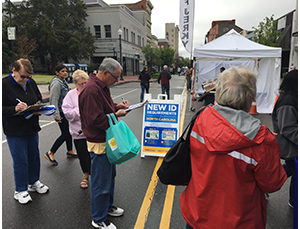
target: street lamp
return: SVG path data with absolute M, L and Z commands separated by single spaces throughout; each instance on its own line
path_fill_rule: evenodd
M 121 26 L 118 30 L 119 39 L 120 51 L 120 63 L 123 68 L 123 64 L 122 51 L 122 46 L 121 41 L 122 31 Z M 124 80 L 123 77 L 123 73 L 121 73 L 120 80 Z

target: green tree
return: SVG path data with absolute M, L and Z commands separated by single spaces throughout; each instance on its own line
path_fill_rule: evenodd
M 174 58 L 175 50 L 171 49 L 173 48 L 167 47 L 163 47 L 160 49 L 160 53 L 161 65 L 165 65 L 165 64 L 169 66 L 174 63 Z
M 184 58 L 185 57 L 179 56 L 177 53 L 175 56 L 175 61 L 174 61 L 176 69 L 181 66 L 181 67 L 184 66 L 188 66 L 189 62 L 190 64 L 190 59 L 188 57 Z
M 277 24 L 277 20 L 274 20 L 273 15 L 269 18 L 267 17 L 263 20 L 266 22 L 260 22 L 258 26 L 258 28 L 252 27 L 254 30 L 254 36 L 253 40 L 258 43 L 265 45 L 274 47 L 278 47 L 280 45 L 275 43 L 281 35 L 281 32 L 277 30 L 276 29 Z
M 158 64 L 160 60 L 160 57 L 159 50 L 160 49 L 151 47 L 151 45 L 147 44 L 147 45 L 141 48 L 146 60 L 149 71 L 152 71 L 152 67 Z
M 40 59 L 42 64 L 50 64 L 52 73 L 58 62 L 68 62 L 69 58 L 77 64 L 81 59 L 86 59 L 90 57 L 95 50 L 94 43 L 94 38 L 89 29 L 84 24 L 87 16 L 85 3 L 81 0 L 30 0 L 28 1 L 23 1 L 18 5 L 12 4 L 12 23 L 17 29 L 17 33 L 25 36 L 30 40 L 32 39 L 36 41 L 38 46 L 35 55 Z

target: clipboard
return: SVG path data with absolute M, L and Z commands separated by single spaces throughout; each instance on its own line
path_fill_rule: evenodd
M 24 113 L 28 111 L 34 111 L 38 110 L 46 105 L 44 104 L 36 104 L 28 106 L 25 110 L 23 110 L 18 112 L 14 115 L 19 115 Z
M 150 102 L 147 100 L 141 103 L 139 103 L 132 105 L 131 105 L 126 109 L 125 110 L 126 112 L 136 109 L 143 107 Z

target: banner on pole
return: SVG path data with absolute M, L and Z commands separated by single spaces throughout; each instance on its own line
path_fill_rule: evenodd
M 179 29 L 181 41 L 182 41 L 183 45 L 187 51 L 191 54 L 192 54 L 193 42 L 193 38 L 194 18 L 194 8 L 195 4 L 194 0 L 180 0 Z

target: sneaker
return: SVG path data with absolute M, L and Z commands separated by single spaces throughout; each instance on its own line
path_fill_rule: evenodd
M 28 192 L 27 191 L 17 192 L 15 190 L 14 199 L 19 201 L 20 204 L 25 204 L 29 202 L 30 201 L 32 201 L 32 199 Z
M 105 221 L 100 223 L 94 223 L 96 222 L 92 221 L 92 226 L 96 228 L 105 229 L 116 229 L 116 226 L 107 219 Z
M 114 217 L 122 216 L 124 212 L 124 210 L 120 208 L 113 205 L 109 208 L 108 215 L 111 216 L 116 216 Z
M 35 191 L 41 194 L 46 193 L 49 189 L 46 185 L 42 184 L 38 179 L 33 185 L 28 185 L 28 191 Z

